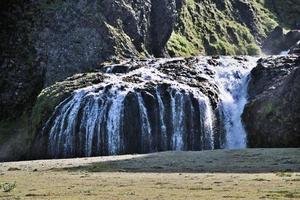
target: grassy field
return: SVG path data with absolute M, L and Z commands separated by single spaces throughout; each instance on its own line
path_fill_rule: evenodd
M 31 161 L 8 163 L 0 163 L 0 199 L 102 199 L 168 199 L 287 199 L 300 199 L 300 149 L 248 149 L 246 150 L 224 150 L 193 152 L 167 152 L 144 155 L 133 155 L 87 158 L 76 159 Z

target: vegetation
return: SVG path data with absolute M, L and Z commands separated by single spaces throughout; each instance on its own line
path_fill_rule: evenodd
M 0 184 L 0 188 L 2 188 L 2 191 L 5 192 L 11 192 L 16 186 L 16 182 L 12 182 L 14 183 L 6 183 Z
M 0 175 L 1 181 L 8 183 L 18 182 L 17 187 L 8 194 L 0 191 L 0 198 L 9 199 L 111 199 L 205 199 L 213 199 L 279 199 L 300 198 L 299 186 L 300 170 L 299 149 L 248 149 L 246 150 L 225 150 L 194 152 L 168 152 L 145 155 L 130 155 L 120 156 L 76 159 L 23 162 L 15 163 L 8 163 L 0 166 L 0 171 L 5 172 Z M 18 171 L 12 171 L 8 168 L 18 168 Z
M 270 10 L 275 17 L 276 21 L 283 27 L 287 29 L 292 29 L 299 28 L 300 24 L 300 5 L 298 0 L 258 0 L 259 3 L 263 5 Z
M 244 54 L 255 55 L 260 54 L 259 41 L 267 36 L 267 35 L 277 24 L 275 21 L 275 16 L 262 5 L 264 4 L 252 0 L 249 9 L 253 8 L 255 16 L 248 16 L 248 18 L 255 17 L 254 21 L 255 27 L 251 27 L 252 25 L 241 23 L 241 17 L 235 13 L 234 1 L 230 0 L 224 1 L 224 8 L 219 7 L 217 1 L 211 0 L 207 1 L 191 0 L 186 0 L 182 8 L 179 19 L 179 23 L 173 33 L 167 45 L 167 48 L 170 54 L 174 56 L 181 56 L 203 54 L 214 55 L 218 54 L 229 55 L 239 55 Z

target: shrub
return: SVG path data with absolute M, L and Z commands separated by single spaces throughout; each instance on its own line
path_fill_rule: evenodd
M 5 192 L 11 192 L 16 186 L 16 182 L 12 182 L 14 183 L 5 183 L 0 185 L 0 188 L 2 188 L 2 191 Z

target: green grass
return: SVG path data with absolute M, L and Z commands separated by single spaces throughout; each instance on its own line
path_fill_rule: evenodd
M 0 177 L 1 183 L 16 183 L 16 187 L 8 192 L 0 191 L 0 199 L 109 199 L 208 199 L 238 199 L 242 198 L 249 199 L 298 199 L 300 183 L 298 180 L 300 176 L 300 149 L 249 149 L 245 150 L 224 150 L 193 152 L 167 152 L 144 155 L 131 155 L 103 157 L 57 160 L 49 160 L 6 163 L 0 164 Z M 291 159 L 293 164 L 284 162 Z
M 225 10 L 220 10 L 212 0 L 205 1 L 193 0 L 189 0 L 184 3 L 181 12 L 179 22 L 167 44 L 167 48 L 171 56 L 183 56 L 201 54 L 212 55 L 216 55 L 220 54 L 225 55 L 256 55 L 260 54 L 260 48 L 257 43 L 260 39 L 265 38 L 270 31 L 278 24 L 274 19 L 276 18 L 272 13 L 264 7 L 263 3 L 252 0 L 250 2 L 252 7 L 256 14 L 256 19 L 255 24 L 257 33 L 250 32 L 253 31 L 243 23 L 239 23 L 233 11 L 233 7 L 234 1 L 230 0 L 225 0 Z

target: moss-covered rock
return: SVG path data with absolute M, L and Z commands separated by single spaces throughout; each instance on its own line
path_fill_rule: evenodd
M 215 55 L 219 54 L 226 55 L 256 55 L 260 54 L 259 44 L 277 24 L 272 13 L 262 6 L 263 4 L 254 0 L 249 1 L 233 0 L 220 1 L 216 0 L 203 1 L 197 0 L 185 0 L 182 6 L 178 24 L 173 33 L 167 45 L 170 54 L 176 56 L 182 56 L 200 54 Z
M 25 108 L 31 108 L 37 95 L 44 87 L 55 83 L 75 74 L 93 71 L 99 63 L 111 60 L 136 57 L 165 56 L 181 56 L 223 54 L 229 55 L 244 54 L 255 55 L 260 53 L 260 43 L 277 24 L 276 19 L 282 26 L 287 27 L 296 22 L 298 10 L 297 0 L 282 1 L 258 0 L 209 0 L 205 1 L 197 0 L 137 0 L 133 1 L 125 0 L 82 1 L 78 0 L 71 1 L 57 0 L 52 1 L 44 0 L 31 1 L 11 0 L 2 0 L 0 4 L 0 17 L 6 20 L 1 20 L 0 25 L 1 50 L 0 57 L 1 66 L 0 83 L 0 119 L 21 115 Z
M 54 110 L 56 106 L 72 93 L 74 90 L 85 87 L 102 82 L 104 77 L 103 73 L 90 73 L 86 74 L 78 74 L 71 77 L 62 82 L 58 82 L 51 86 L 46 88 L 41 92 L 37 98 L 37 102 L 33 108 L 31 119 L 31 128 L 30 132 L 33 133 L 37 132 L 36 128 L 41 128 L 41 125 L 44 124 Z

